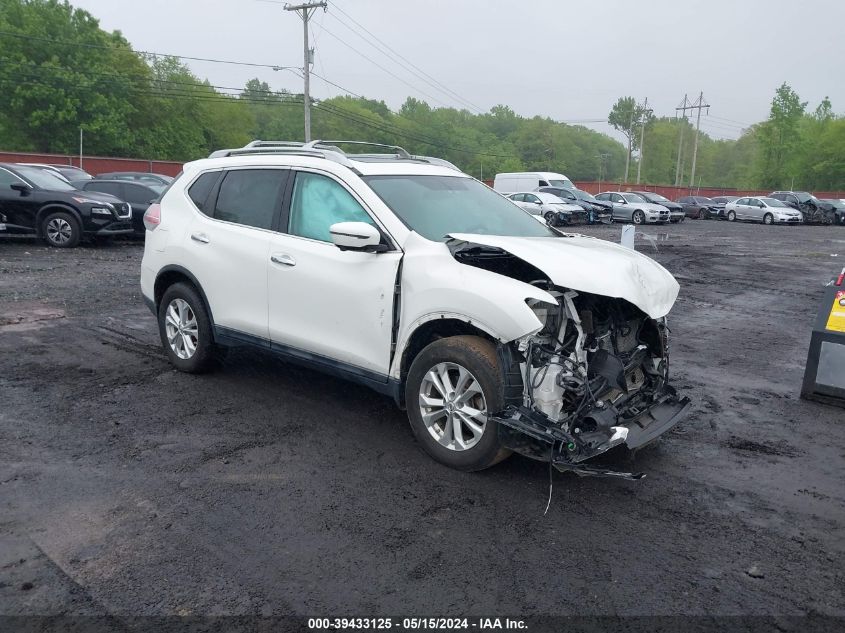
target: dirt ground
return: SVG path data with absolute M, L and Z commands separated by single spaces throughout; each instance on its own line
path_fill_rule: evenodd
M 695 401 L 692 415 L 659 443 L 622 465 L 648 474 L 639 483 L 556 474 L 551 507 L 544 517 L 549 485 L 548 466 L 516 456 L 482 474 L 452 472 L 429 459 L 415 443 L 404 414 L 378 394 L 253 352 L 235 351 L 221 372 L 199 377 L 177 373 L 165 362 L 153 317 L 142 303 L 138 281 L 142 244 L 126 242 L 61 251 L 27 240 L 0 240 L 0 614 L 373 616 L 382 615 L 663 615 L 756 616 L 845 615 L 845 410 L 798 399 L 811 328 L 824 284 L 845 265 L 845 228 L 771 227 L 688 220 L 679 226 L 644 228 L 637 248 L 664 264 L 681 283 L 681 295 L 670 317 L 673 383 Z M 586 227 L 582 232 L 617 241 L 620 227 Z

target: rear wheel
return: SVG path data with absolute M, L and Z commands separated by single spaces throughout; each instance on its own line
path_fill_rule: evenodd
M 766 213 L 763 218 L 763 223 L 767 225 L 769 225 L 773 224 L 773 215 L 770 213 Z
M 44 219 L 42 223 L 42 234 L 46 242 L 51 246 L 59 248 L 70 248 L 74 247 L 79 243 L 81 236 L 81 228 L 79 223 L 73 215 L 67 212 L 54 212 L 48 214 Z
M 171 285 L 164 293 L 159 306 L 158 317 L 161 340 L 170 361 L 178 370 L 189 373 L 200 373 L 213 368 L 220 356 L 213 342 L 211 322 L 200 295 L 192 285 L 182 282 Z
M 632 216 L 632 220 L 634 224 L 641 224 L 645 222 L 645 217 L 643 212 L 639 210 L 635 210 Z
M 436 460 L 457 470 L 474 471 L 489 467 L 507 457 L 511 452 L 501 447 L 498 435 L 498 424 L 488 416 L 503 409 L 503 387 L 499 363 L 494 345 L 482 337 L 462 335 L 441 339 L 426 346 L 413 361 L 408 374 L 405 389 L 407 411 L 414 434 L 427 453 Z
M 728 212 L 727 217 L 728 221 L 733 222 L 736 220 L 736 216 L 735 212 L 731 210 L 731 211 Z

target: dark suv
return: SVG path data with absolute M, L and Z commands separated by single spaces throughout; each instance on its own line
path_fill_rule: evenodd
M 678 199 L 677 203 L 682 206 L 686 217 L 697 219 L 708 219 L 711 217 L 718 217 L 718 211 L 717 206 L 710 198 L 702 196 L 686 196 Z
M 777 191 L 769 194 L 769 197 L 777 199 L 785 203 L 791 207 L 801 212 L 805 223 L 826 224 L 831 224 L 836 222 L 836 212 L 835 207 L 831 204 L 820 200 L 808 192 L 798 191 Z
M 77 246 L 82 236 L 103 237 L 132 233 L 132 210 L 130 205 L 113 196 L 97 192 L 80 192 L 61 177 L 48 171 L 28 166 L 4 163 L 0 163 L 0 233 L 42 236 L 50 246 L 67 248 Z

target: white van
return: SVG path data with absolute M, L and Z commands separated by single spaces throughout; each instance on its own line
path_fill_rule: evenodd
M 526 191 L 534 191 L 541 187 L 550 186 L 570 189 L 574 189 L 575 185 L 566 176 L 562 174 L 551 172 L 519 172 L 515 173 L 501 173 L 496 175 L 494 182 L 493 189 L 498 192 L 503 193 L 510 193 Z

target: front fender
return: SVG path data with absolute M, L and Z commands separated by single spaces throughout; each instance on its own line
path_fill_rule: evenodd
M 525 301 L 530 298 L 556 305 L 557 301 L 551 294 L 530 284 L 455 261 L 446 244 L 427 240 L 412 232 L 405 244 L 401 283 L 400 316 L 396 350 L 390 373 L 393 378 L 399 378 L 402 356 L 414 331 L 425 323 L 437 319 L 458 319 L 473 325 L 501 342 L 509 342 L 540 330 L 543 325 Z

